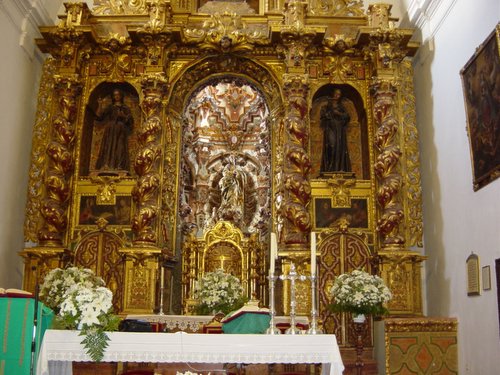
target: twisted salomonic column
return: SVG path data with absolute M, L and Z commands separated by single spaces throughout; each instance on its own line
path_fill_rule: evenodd
M 307 77 L 301 74 L 285 75 L 284 94 L 287 99 L 284 118 L 285 132 L 285 138 L 283 148 L 283 176 L 278 187 L 283 193 L 282 202 L 278 213 L 283 219 L 283 231 L 279 242 L 284 242 L 287 246 L 296 244 L 303 245 L 307 243 L 311 222 L 310 216 L 307 206 L 311 199 L 311 189 L 308 177 L 311 166 L 309 155 L 307 151 L 308 135 L 306 114 L 308 113 L 306 98 L 308 90 Z
M 375 145 L 378 152 L 374 166 L 375 173 L 377 178 L 378 185 L 376 196 L 380 209 L 380 214 L 377 224 L 377 230 L 380 234 L 383 247 L 394 246 L 399 246 L 404 244 L 404 237 L 400 232 L 400 224 L 404 218 L 404 213 L 400 199 L 400 193 L 402 185 L 402 177 L 398 169 L 399 163 L 402 153 L 397 141 L 397 137 L 399 122 L 394 113 L 394 98 L 396 94 L 396 90 L 394 86 L 391 82 L 381 80 L 372 85 L 372 94 L 374 98 L 374 117 L 377 129 L 375 133 Z
M 41 214 L 43 218 L 43 224 L 38 233 L 38 239 L 41 246 L 61 246 L 63 236 L 67 228 L 67 212 L 70 190 L 70 179 L 74 166 L 73 152 L 75 137 L 75 120 L 78 108 L 76 103 L 81 91 L 81 85 L 77 78 L 71 77 L 56 77 L 55 88 L 57 97 L 58 111 L 52 123 L 52 136 L 46 150 L 48 158 L 48 166 L 44 183 L 46 192 L 46 196 L 41 205 Z
M 134 169 L 138 177 L 136 185 L 132 191 L 132 195 L 137 207 L 136 213 L 132 221 L 132 229 L 134 233 L 134 245 L 156 245 L 157 239 L 154 223 L 159 209 L 160 167 L 161 149 L 160 138 L 162 126 L 162 100 L 167 88 L 167 82 L 163 75 L 159 73 L 145 76 L 141 82 L 144 100 L 141 104 L 144 116 L 141 128 L 138 133 L 139 149 L 134 164 Z

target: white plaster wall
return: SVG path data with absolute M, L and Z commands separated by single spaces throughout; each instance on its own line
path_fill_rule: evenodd
M 429 316 L 445 316 L 458 318 L 459 340 L 459 374 L 488 375 L 500 373 L 500 342 L 495 277 L 494 260 L 500 257 L 500 178 L 476 192 L 472 191 L 472 173 L 460 70 L 500 20 L 500 2 L 496 0 L 465 0 L 411 1 L 408 9 L 418 10 L 410 14 L 409 21 L 417 23 L 420 28 L 423 45 L 415 61 L 415 82 L 417 109 L 417 121 L 420 133 L 424 213 L 425 254 L 430 258 L 425 262 L 425 274 L 427 293 L 427 311 Z M 492 273 L 492 290 L 482 291 L 480 296 L 466 297 L 466 259 L 472 251 L 480 256 L 480 267 L 490 264 Z
M 4 1 L 0 7 L 0 47 L 2 51 L 0 61 L 0 181 L 0 205 L 2 213 L 0 217 L 0 286 L 21 288 L 22 282 L 22 260 L 17 253 L 24 248 L 23 235 L 24 213 L 26 197 L 30 149 L 31 151 L 31 131 L 34 118 L 36 99 L 34 82 L 36 82 L 39 69 L 39 62 L 33 58 L 33 45 L 29 42 L 22 47 L 23 34 L 29 29 L 30 25 L 23 22 L 27 10 L 22 8 L 24 2 Z
M 28 185 L 28 177 L 30 161 L 32 129 L 34 124 L 37 102 L 37 96 L 43 58 L 35 45 L 35 38 L 39 38 L 38 25 L 53 25 L 58 19 L 56 14 L 64 14 L 63 0 L 2 0 L 0 4 L 0 48 L 1 52 L 0 67 L 0 208 L 3 213 L 0 217 L 0 287 L 11 288 L 22 288 L 23 260 L 18 254 L 25 247 L 24 238 L 24 217 Z M 93 1 L 86 1 L 92 8 Z

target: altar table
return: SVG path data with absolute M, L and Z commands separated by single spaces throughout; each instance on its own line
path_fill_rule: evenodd
M 276 363 L 303 364 L 322 363 L 322 375 L 341 375 L 344 369 L 335 335 L 276 335 L 254 334 L 228 334 L 216 335 L 179 332 L 175 333 L 153 333 L 109 332 L 110 343 L 105 352 L 103 362 L 110 362 L 195 363 L 223 363 L 268 364 Z M 82 338 L 78 331 L 48 330 L 45 333 L 37 365 L 37 375 L 71 375 L 71 361 L 91 361 L 81 345 Z

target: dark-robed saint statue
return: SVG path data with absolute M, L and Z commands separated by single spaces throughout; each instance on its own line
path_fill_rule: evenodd
M 320 173 L 327 172 L 351 172 L 351 164 L 348 151 L 346 130 L 350 120 L 350 117 L 342 101 L 342 93 L 340 89 L 334 89 L 332 99 L 327 102 L 321 109 L 320 114 L 320 125 L 323 130 L 323 147 Z
M 134 121 L 131 109 L 124 103 L 124 95 L 122 91 L 118 89 L 114 89 L 112 95 L 112 104 L 103 108 L 103 98 L 98 98 L 98 107 L 95 116 L 96 124 L 105 126 L 95 166 L 97 170 L 104 171 L 130 171 L 130 161 L 128 145 L 128 139 L 133 129 Z

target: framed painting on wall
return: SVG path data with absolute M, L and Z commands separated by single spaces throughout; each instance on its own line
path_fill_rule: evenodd
M 500 51 L 499 47 L 500 27 L 500 22 L 495 29 L 477 49 L 475 53 L 460 72 L 463 86 L 467 121 L 467 129 L 469 138 L 473 177 L 473 190 L 477 191 L 500 176 Z

